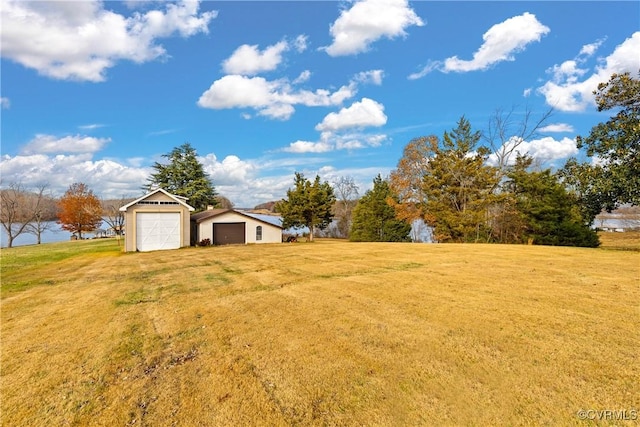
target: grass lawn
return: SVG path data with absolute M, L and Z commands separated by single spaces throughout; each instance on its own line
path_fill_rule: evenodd
M 311 243 L 194 248 L 146 253 L 122 253 L 115 240 L 67 242 L 2 250 L 1 351 L 0 387 L 2 426 L 138 426 L 246 426 L 331 425 L 360 426 L 632 425 L 640 406 L 640 235 L 609 233 L 599 249 L 497 245 L 351 243 L 324 239 Z M 587 409 L 590 420 L 581 420 L 577 411 Z

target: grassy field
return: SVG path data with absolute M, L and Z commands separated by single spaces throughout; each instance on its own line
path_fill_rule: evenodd
M 233 426 L 342 425 L 346 426 L 631 425 L 633 420 L 611 421 L 614 416 L 631 419 L 640 407 L 640 236 L 610 234 L 599 249 L 494 245 L 370 244 L 323 240 L 312 243 L 195 248 L 147 253 L 123 253 L 114 240 L 68 242 L 2 250 L 1 367 L 2 425 L 13 426 Z M 583 409 L 591 419 L 581 420 L 577 411 Z

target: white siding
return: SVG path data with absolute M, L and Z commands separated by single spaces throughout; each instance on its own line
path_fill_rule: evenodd
M 256 244 L 269 243 L 282 243 L 282 229 L 276 226 L 233 212 L 227 212 L 206 220 L 198 224 L 198 237 L 199 241 L 209 238 L 213 243 L 213 223 L 226 223 L 245 222 L 245 227 L 246 243 Z M 256 226 L 262 226 L 262 240 L 256 241 Z

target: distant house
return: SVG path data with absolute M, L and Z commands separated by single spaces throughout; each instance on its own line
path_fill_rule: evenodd
M 282 230 L 279 217 L 270 217 L 266 215 L 258 215 L 231 209 L 212 209 L 191 215 L 191 239 L 193 245 L 209 238 L 210 243 L 215 245 L 234 244 L 243 244 L 282 243 Z
M 146 251 L 174 249 L 190 245 L 190 212 L 196 210 L 186 203 L 186 198 L 171 194 L 159 188 L 123 206 L 119 210 L 125 213 L 125 251 Z

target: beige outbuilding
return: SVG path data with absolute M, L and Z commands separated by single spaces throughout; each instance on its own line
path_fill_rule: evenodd
M 192 244 L 200 243 L 207 238 L 212 245 L 234 244 L 282 243 L 282 230 L 280 218 L 275 216 L 259 215 L 232 209 L 212 209 L 191 215 L 192 231 L 191 229 Z
M 125 252 L 176 249 L 190 245 L 190 212 L 196 210 L 186 203 L 186 198 L 171 194 L 163 189 L 159 188 L 123 206 L 119 210 L 125 213 Z

